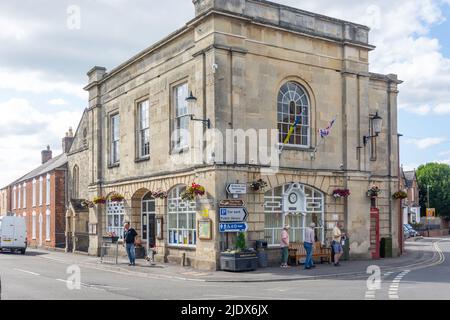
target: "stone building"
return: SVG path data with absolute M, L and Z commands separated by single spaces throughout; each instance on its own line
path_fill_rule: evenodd
M 19 179 L 12 183 L 9 187 L 11 191 L 10 198 L 10 202 L 11 212 L 17 216 L 21 216 L 26 217 L 27 235 L 28 246 L 32 247 L 49 248 L 65 248 L 65 208 L 66 194 L 67 152 L 73 138 L 73 135 L 70 130 L 62 140 L 62 145 L 65 152 L 53 158 L 49 145 L 42 153 L 42 164 L 38 167 Z
M 89 253 L 98 255 L 102 236 L 114 232 L 121 235 L 123 221 L 131 221 L 141 237 L 143 245 L 156 246 L 157 260 L 187 264 L 202 269 L 217 269 L 221 250 L 234 246 L 236 233 L 220 233 L 219 201 L 229 197 L 225 189 L 229 183 L 251 184 L 262 178 L 268 186 L 256 192 L 250 188 L 241 197 L 248 211 L 247 245 L 253 246 L 256 240 L 268 241 L 270 263 L 279 261 L 279 235 L 284 224 L 291 225 L 291 241 L 303 242 L 304 227 L 316 221 L 318 240 L 329 243 L 331 230 L 337 222 L 343 222 L 350 237 L 350 253 L 353 258 L 377 257 L 375 233 L 383 237 L 393 237 L 393 252 L 399 254 L 399 204 L 392 199 L 392 193 L 398 190 L 399 175 L 397 121 L 397 76 L 369 73 L 369 53 L 376 48 L 369 44 L 369 29 L 364 26 L 261 0 L 194 0 L 196 16 L 182 28 L 112 70 L 96 66 L 88 72 L 89 105 L 83 116 L 68 157 L 73 181 L 68 184 L 77 190 L 75 198 L 86 199 L 118 193 L 124 196 L 124 201 L 97 205 L 89 209 Z M 206 187 L 206 195 L 193 201 L 185 201 L 180 195 L 194 182 Z M 335 189 L 350 189 L 351 197 L 338 199 L 332 195 Z M 383 191 L 378 197 L 369 198 L 366 191 L 375 184 Z M 156 191 L 168 192 L 168 198 L 152 198 Z M 323 130 L 324 140 L 317 130 L 326 128 L 335 119 L 331 130 Z M 212 224 L 211 235 L 207 235 L 208 221 Z M 289 199 L 293 202 L 295 209 L 287 208 Z M 295 122 L 293 134 L 288 133 Z

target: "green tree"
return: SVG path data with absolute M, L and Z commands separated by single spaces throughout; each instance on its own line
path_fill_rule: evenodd
M 420 191 L 420 204 L 422 208 L 422 213 L 424 214 L 427 208 L 428 196 L 427 187 L 430 186 L 430 208 L 436 208 L 436 214 L 441 217 L 445 217 L 450 218 L 450 166 L 445 164 L 430 163 L 425 165 L 420 166 L 417 171 L 417 178 Z

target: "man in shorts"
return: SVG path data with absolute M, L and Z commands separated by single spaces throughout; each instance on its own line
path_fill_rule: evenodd
M 344 234 L 340 231 L 343 227 L 342 223 L 336 223 L 336 224 L 333 230 L 333 239 L 332 243 L 334 254 L 334 266 L 338 267 L 339 265 L 340 267 L 339 261 L 343 254 L 343 249 L 341 241 Z

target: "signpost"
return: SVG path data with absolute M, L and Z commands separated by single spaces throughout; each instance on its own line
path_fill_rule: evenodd
M 237 184 L 229 184 L 226 189 L 227 193 L 232 194 L 234 198 L 238 198 L 239 195 L 242 195 L 247 194 L 247 185 L 245 184 L 241 184 L 235 183 Z
M 245 207 L 242 207 L 238 208 L 220 208 L 220 221 L 223 222 L 245 222 L 248 216 L 248 212 Z
M 426 213 L 427 218 L 434 218 L 436 215 L 436 209 L 434 208 L 427 208 Z
M 221 200 L 219 203 L 219 207 L 222 208 L 230 208 L 245 207 L 245 204 L 243 200 L 239 199 L 228 199 L 224 200 Z
M 219 229 L 221 233 L 244 232 L 248 231 L 248 227 L 247 223 L 220 223 L 219 225 Z

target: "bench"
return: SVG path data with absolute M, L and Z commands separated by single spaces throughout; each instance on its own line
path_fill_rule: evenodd
M 313 248 L 313 252 L 312 256 L 313 260 L 318 260 L 322 263 L 325 261 L 331 264 L 331 248 L 324 248 L 320 242 L 316 242 Z M 305 249 L 303 243 L 291 243 L 289 246 L 289 259 L 294 260 L 296 265 L 300 265 L 299 264 L 300 259 L 305 258 L 307 254 Z

